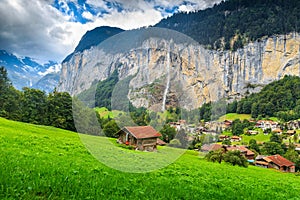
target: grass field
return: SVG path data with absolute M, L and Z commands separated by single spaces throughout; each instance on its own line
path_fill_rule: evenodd
M 127 173 L 112 169 L 99 162 L 84 146 L 80 139 L 95 142 L 104 147 L 107 140 L 103 138 L 94 138 L 90 136 L 80 136 L 75 133 L 50 127 L 40 126 L 11 121 L 0 118 L 0 199 L 299 199 L 300 183 L 300 177 L 293 174 L 288 174 L 266 169 L 250 166 L 246 168 L 235 167 L 224 164 L 210 163 L 199 158 L 198 153 L 191 151 L 187 151 L 175 162 L 162 169 L 147 173 Z M 134 155 L 144 154 L 146 153 L 123 150 Z M 147 153 L 151 158 L 164 150 L 160 148 L 158 153 Z
M 248 144 L 251 139 L 255 139 L 258 142 L 268 142 L 270 139 L 271 134 L 265 135 L 262 133 L 260 133 L 256 135 L 249 135 L 251 136 L 246 135 L 242 135 L 242 142 L 247 142 Z
M 236 119 L 240 119 L 242 121 L 245 119 L 249 120 L 250 118 L 251 120 L 251 115 L 249 114 L 242 114 L 232 113 L 228 113 L 228 114 L 221 116 L 218 121 L 230 120 L 232 121 Z

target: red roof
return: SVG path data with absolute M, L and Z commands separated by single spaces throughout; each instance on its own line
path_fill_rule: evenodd
M 228 151 L 232 151 L 237 150 L 241 152 L 246 153 L 246 155 L 251 156 L 249 155 L 254 155 L 256 154 L 244 146 L 230 146 L 228 147 L 227 148 Z
M 222 148 L 222 145 L 220 144 L 204 144 L 201 148 L 202 151 L 214 151 Z
M 163 136 L 152 127 L 150 126 L 137 126 L 135 127 L 124 127 L 122 130 L 126 132 L 126 130 L 130 133 L 136 138 L 138 139 L 151 138 L 155 138 Z
M 167 143 L 162 140 L 158 138 L 157 139 L 157 144 L 161 146 L 167 145 L 165 144 Z
M 292 166 L 296 165 L 292 162 L 277 154 L 277 155 L 268 156 L 263 159 L 267 160 L 268 160 L 268 159 L 277 165 L 281 167 L 281 166 L 285 166 L 290 167 L 288 166 Z

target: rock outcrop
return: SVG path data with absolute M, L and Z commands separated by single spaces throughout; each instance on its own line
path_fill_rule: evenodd
M 111 38 L 109 42 L 100 44 L 82 52 L 75 53 L 68 61 L 63 63 L 60 78 L 60 84 L 58 88 L 61 91 L 66 91 L 74 95 L 88 89 L 94 84 L 109 77 L 112 72 L 117 69 L 119 73 L 120 80 L 130 76 L 133 77 L 129 85 L 130 89 L 128 96 L 133 105 L 138 107 L 142 106 L 158 110 L 162 110 L 169 106 L 180 106 L 189 109 L 197 108 L 205 102 L 211 101 L 215 101 L 221 98 L 239 98 L 247 93 L 258 92 L 264 85 L 281 78 L 285 75 L 300 75 L 300 36 L 296 33 L 292 33 L 288 35 L 278 35 L 268 38 L 263 38 L 258 41 L 249 44 L 234 52 L 228 51 L 218 51 L 205 49 L 200 45 L 195 42 L 187 42 L 174 39 L 148 36 L 135 43 L 135 47 L 129 45 L 121 51 L 110 49 L 110 42 L 122 43 L 117 39 L 118 35 Z

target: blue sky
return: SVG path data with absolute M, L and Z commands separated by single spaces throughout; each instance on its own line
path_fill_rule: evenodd
M 80 39 L 85 32 L 99 26 L 112 26 L 121 28 L 127 30 L 156 24 L 162 19 L 176 12 L 185 11 L 189 12 L 207 8 L 221 0 L 128 0 L 115 0 L 113 1 L 103 0 L 9 0 L 0 0 L 0 9 L 1 15 L 5 17 L 0 22 L 0 48 L 21 56 L 29 56 L 46 63 L 47 60 L 61 61 L 70 53 L 74 50 Z

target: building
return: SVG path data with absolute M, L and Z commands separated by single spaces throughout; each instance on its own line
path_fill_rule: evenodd
M 204 152 L 206 152 L 218 150 L 222 148 L 224 146 L 220 144 L 205 144 L 201 147 L 201 151 Z
M 255 155 L 256 154 L 244 146 L 239 146 L 233 145 L 235 146 L 229 146 L 225 147 L 225 151 L 232 151 L 237 150 L 241 152 L 241 154 L 245 156 L 248 161 L 254 161 Z
M 277 154 L 278 155 L 266 156 L 261 156 L 256 158 L 255 165 L 258 166 L 266 168 L 272 168 L 285 172 L 295 172 L 295 164 L 292 162 Z
M 263 130 L 269 129 L 273 130 L 277 128 L 278 124 L 279 123 L 268 120 L 260 120 L 258 121 L 257 121 L 255 126 L 258 128 L 261 128 Z
M 159 137 L 163 136 L 152 127 L 150 126 L 137 126 L 135 127 L 125 127 L 123 128 L 117 133 L 118 137 L 118 141 L 119 143 L 128 145 L 133 146 L 136 150 L 147 151 L 154 151 L 157 149 L 158 137 Z
M 221 141 L 225 140 L 229 140 L 230 138 L 230 136 L 226 135 L 219 135 L 219 140 Z
M 296 131 L 294 130 L 289 130 L 285 133 L 287 133 L 287 135 L 292 135 L 296 134 Z
M 231 138 L 231 142 L 240 142 L 242 138 L 238 136 L 232 136 Z

